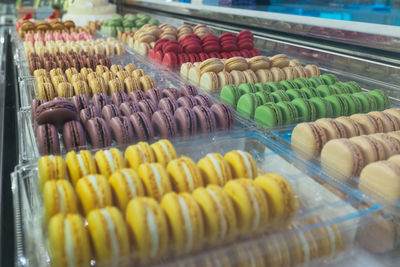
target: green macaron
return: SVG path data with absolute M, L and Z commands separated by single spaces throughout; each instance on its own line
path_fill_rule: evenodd
M 304 92 L 307 96 L 307 98 L 318 97 L 322 96 L 320 95 L 319 91 L 312 87 L 306 87 L 299 89 Z
M 301 90 L 297 89 L 289 89 L 291 90 L 287 90 L 286 92 L 290 99 L 291 100 L 298 98 L 307 98 L 307 96 L 305 92 Z
M 283 120 L 283 116 L 280 108 L 277 104 L 273 103 L 267 103 L 265 104 L 260 106 L 256 109 L 254 117 L 255 121 L 265 126 L 274 126 L 281 125 Z
M 282 116 L 283 116 L 283 120 L 282 123 L 285 124 L 292 124 L 298 121 L 299 115 L 296 106 L 292 103 L 288 101 L 281 101 L 283 102 L 278 102 L 277 105 L 281 110 Z
M 352 92 L 348 89 L 349 88 L 343 85 L 343 84 L 339 82 L 340 83 L 336 83 L 330 86 L 335 92 L 335 94 L 345 94 L 350 93 Z
M 374 97 L 377 103 L 377 110 L 381 111 L 386 109 L 390 108 L 390 102 L 388 96 L 383 90 L 379 89 L 375 89 L 375 90 L 368 91 L 368 94 Z
M 339 80 L 336 75 L 332 74 L 324 74 L 320 76 L 326 85 L 332 85 L 336 83 L 337 82 L 339 82 Z
M 296 89 L 300 89 L 296 83 L 292 80 L 284 80 L 279 83 L 286 89 L 284 90 Z
M 330 86 L 328 85 L 320 85 L 316 88 L 317 90 L 320 94 L 323 98 L 324 97 L 335 94 L 335 90 Z
M 255 94 L 259 97 L 259 101 L 263 104 L 264 104 L 268 102 L 274 102 L 274 99 L 270 92 L 264 91 L 259 91 Z
M 249 94 L 245 94 L 240 97 L 237 103 L 237 111 L 242 115 L 247 118 L 253 118 L 254 114 L 255 111 L 258 106 L 262 104 L 259 98 L 256 94 L 252 93 L 247 93 Z
M 307 99 L 298 98 L 291 101 L 291 102 L 296 108 L 298 112 L 299 118 L 299 122 L 301 122 L 314 121 L 316 118 L 316 109 L 314 104 Z
M 271 88 L 272 88 L 272 91 L 285 90 L 285 87 L 279 83 L 277 82 L 269 82 L 265 83 Z
M 310 80 L 311 79 L 303 78 L 295 78 L 297 79 L 293 80 L 298 86 L 299 88 L 308 87 L 312 87 L 316 88 Z
M 238 100 L 239 100 L 240 96 L 240 94 L 239 90 L 236 85 L 227 85 L 223 87 L 220 94 L 220 101 L 229 105 L 235 108 Z
M 349 109 L 347 101 L 342 97 L 338 95 L 331 95 L 324 98 L 327 100 L 331 103 L 333 110 L 333 117 L 335 117 L 344 116 L 348 114 L 348 111 Z
M 341 94 L 340 96 L 344 98 L 347 101 L 349 109 L 348 110 L 348 114 L 346 115 L 350 115 L 363 112 L 362 111 L 362 105 L 360 100 L 356 97 L 351 94 Z
M 276 103 L 282 101 L 290 101 L 290 98 L 286 92 L 282 90 L 277 90 L 279 91 L 276 91 L 272 93 L 271 94 L 274 99 L 275 104 Z
M 324 98 L 320 97 L 314 97 L 309 99 L 310 102 L 313 103 L 316 109 L 317 119 L 324 118 L 331 118 L 333 115 L 333 109 L 332 105 L 329 101 Z
M 353 81 L 349 81 L 349 82 L 342 83 L 350 89 L 350 92 L 354 93 L 361 92 L 362 88 L 361 87 L 357 82 Z
M 250 83 L 243 83 L 245 84 L 240 84 L 238 87 L 240 94 L 243 95 L 247 93 L 256 93 L 258 90 L 256 86 L 254 84 Z
M 254 84 L 258 91 L 263 91 L 272 92 L 273 90 L 272 88 L 265 83 L 256 83 Z
M 362 105 L 362 112 L 365 113 L 377 110 L 377 102 L 376 98 L 369 94 L 365 92 L 357 92 L 359 93 L 354 93 L 353 96 L 357 97 L 360 101 Z
M 312 85 L 312 87 L 316 88 L 321 85 L 324 85 L 325 84 L 322 78 L 318 76 L 314 76 L 308 79 L 308 80 Z

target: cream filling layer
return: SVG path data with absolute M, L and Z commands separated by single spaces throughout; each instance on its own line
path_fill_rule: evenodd
M 119 245 L 115 232 L 116 231 L 114 223 L 109 213 L 106 209 L 101 209 L 100 211 L 106 220 L 107 228 L 108 231 L 107 231 L 110 235 L 112 247 L 113 256 L 112 261 L 112 266 L 116 266 L 118 265 L 119 251 Z
M 335 233 L 334 232 L 332 228 L 328 225 L 326 227 L 329 237 L 331 244 L 331 254 L 329 255 L 335 255 L 336 243 Z
M 79 154 L 78 153 L 77 158 L 78 162 L 83 175 L 84 176 L 88 175 L 87 174 L 87 170 L 86 170 L 84 162 L 81 155 Z
M 249 175 L 248 179 L 249 178 L 252 179 L 253 177 L 252 165 L 251 165 L 250 161 L 247 156 L 243 151 L 239 150 L 236 151 L 241 155 L 241 156 L 244 160 L 246 166 L 247 172 Z
M 106 157 L 106 159 L 111 169 L 111 173 L 113 173 L 115 171 L 115 167 L 114 160 L 112 153 L 108 150 L 104 150 L 104 153 Z
M 277 254 L 278 254 L 279 260 L 280 265 L 283 261 L 282 255 L 279 244 L 278 243 L 276 239 L 274 238 L 273 237 L 272 242 Z
M 152 247 L 151 250 L 151 256 L 153 259 L 156 255 L 158 250 L 159 244 L 159 238 L 158 227 L 156 221 L 155 215 L 154 214 L 150 208 L 147 208 L 147 220 L 150 233 Z
M 192 249 L 193 245 L 193 231 L 191 222 L 190 217 L 189 209 L 185 201 L 182 197 L 178 197 L 178 201 L 182 211 L 184 219 L 186 231 L 187 231 L 187 244 L 186 248 L 188 252 L 189 251 Z
M 303 250 L 305 254 L 305 259 L 304 264 L 308 264 L 310 261 L 310 248 L 307 240 L 302 232 L 298 232 L 298 234 L 300 238 L 302 244 Z
M 224 212 L 223 213 L 223 208 L 219 200 L 216 195 L 211 189 L 207 188 L 206 189 L 213 199 L 217 205 L 220 215 L 221 224 L 222 224 L 221 234 L 221 238 L 223 238 L 226 236 L 227 230 L 227 223 Z
M 132 181 L 130 174 L 125 170 L 121 170 L 122 173 L 124 177 L 128 184 L 129 189 L 132 195 L 132 197 L 135 197 L 136 195 L 136 188 L 133 182 Z
M 73 238 L 73 234 L 72 232 L 70 223 L 68 219 L 64 219 L 64 226 L 65 246 L 65 252 L 67 257 L 67 261 L 68 267 L 74 267 L 75 265 L 74 245 Z
M 163 194 L 163 190 L 162 185 L 161 176 L 158 171 L 156 167 L 156 166 L 153 165 L 155 164 L 150 164 L 150 166 L 154 174 L 154 175 L 156 182 L 157 188 L 161 196 Z
M 249 186 L 248 185 L 248 190 L 251 200 L 254 204 L 255 217 L 253 223 L 253 231 L 257 229 L 259 225 L 260 219 L 260 214 L 259 203 L 258 203 L 253 189 Z
M 65 193 L 63 189 L 60 185 L 56 185 L 57 187 L 59 199 L 59 204 L 60 212 L 62 213 L 66 213 L 65 197 Z
M 256 263 L 254 257 L 254 255 L 255 254 L 251 253 L 250 249 L 247 249 L 247 253 L 249 258 L 250 264 L 251 267 L 256 267 Z
M 181 163 L 187 178 L 187 180 L 189 184 L 189 190 L 192 191 L 193 191 L 195 186 L 194 185 L 193 177 L 192 176 L 189 169 L 186 164 L 186 163 L 182 161 Z
M 138 148 L 142 155 L 143 163 L 146 163 L 147 162 L 147 158 L 145 153 L 140 144 L 139 143 L 136 147 Z
M 220 182 L 220 185 L 224 185 L 224 179 L 221 168 L 216 158 L 211 154 L 207 154 L 207 156 L 205 157 L 209 158 L 216 171 L 218 175 L 218 178 Z
M 168 159 L 168 162 L 172 160 L 171 159 L 170 154 L 166 145 L 161 141 L 159 141 L 158 144 L 160 144 L 160 145 L 166 154 Z
M 93 186 L 95 190 L 96 194 L 101 205 L 102 206 L 103 204 L 103 200 L 101 196 L 101 194 L 99 188 L 97 179 L 95 175 L 88 175 L 87 177 L 89 181 Z
M 55 157 L 53 155 L 49 155 L 48 157 L 51 162 L 54 163 L 55 163 Z

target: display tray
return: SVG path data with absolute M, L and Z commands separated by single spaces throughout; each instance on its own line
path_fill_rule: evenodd
M 240 239 L 229 245 L 214 247 L 207 247 L 203 251 L 183 257 L 176 258 L 170 257 L 155 264 L 162 266 L 176 266 L 177 260 L 185 266 L 190 263 L 203 264 L 212 263 L 208 266 L 220 266 L 217 261 L 225 257 L 229 258 L 233 266 L 250 266 L 256 260 L 266 261 L 280 253 L 283 248 L 278 240 L 287 240 L 287 248 L 292 254 L 294 249 L 308 249 L 307 240 L 304 236 L 311 233 L 318 245 L 320 241 L 340 242 L 336 250 L 329 253 L 322 257 L 310 258 L 310 254 L 306 254 L 305 259 L 319 266 L 344 257 L 356 246 L 355 239 L 358 228 L 369 222 L 369 217 L 378 212 L 382 207 L 378 205 L 368 206 L 362 203 L 362 199 L 357 195 L 353 195 L 351 191 L 329 190 L 331 181 L 326 181 L 322 184 L 316 182 L 319 175 L 314 170 L 293 157 L 269 138 L 256 133 L 235 133 L 228 135 L 215 137 L 211 139 L 206 138 L 193 141 L 185 141 L 173 142 L 178 156 L 189 156 L 196 162 L 208 153 L 214 152 L 223 154 L 233 150 L 243 150 L 249 152 L 255 160 L 257 167 L 264 172 L 271 172 L 279 174 L 286 178 L 294 190 L 298 209 L 289 228 L 285 227 L 271 230 L 269 234 L 265 234 Z M 49 266 L 49 253 L 46 246 L 46 233 L 42 226 L 43 203 L 39 192 L 37 180 L 38 171 L 36 163 L 24 165 L 18 165 L 12 175 L 12 187 L 14 199 L 14 207 L 16 234 L 16 266 Z M 332 237 L 332 228 L 340 232 L 341 242 Z M 277 244 L 273 250 L 267 249 L 267 244 Z M 289 241 L 294 238 L 300 238 L 301 244 Z M 325 229 L 324 236 L 318 229 Z M 283 256 L 278 256 L 281 261 Z M 96 264 L 94 259 L 91 264 Z M 290 265 L 299 264 L 294 262 Z

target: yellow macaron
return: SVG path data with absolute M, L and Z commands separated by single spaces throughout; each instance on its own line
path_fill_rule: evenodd
M 203 180 L 199 170 L 197 166 L 191 158 L 185 157 L 180 158 L 176 159 L 169 162 L 167 167 L 167 171 L 171 179 L 171 183 L 174 191 L 179 192 L 191 192 L 195 189 L 199 187 L 203 186 Z
M 269 209 L 269 215 L 271 223 L 275 225 L 286 222 L 292 217 L 295 212 L 295 198 L 294 193 L 289 183 L 282 176 L 273 173 L 269 173 L 262 176 L 257 177 L 255 181 L 263 190 L 267 200 Z
M 145 142 L 140 142 L 135 145 L 128 146 L 125 152 L 125 157 L 129 164 L 131 168 L 135 169 L 133 170 L 138 170 L 139 165 L 143 163 L 151 163 L 155 162 L 155 156 L 153 151 L 149 144 Z
M 96 260 L 100 266 L 119 266 L 121 263 L 121 257 L 128 255 L 130 247 L 127 227 L 120 211 L 114 207 L 104 207 L 106 208 L 92 210 L 87 216 L 88 229 L 90 234 L 96 257 Z
M 250 266 L 255 267 L 263 267 L 267 266 L 265 263 L 263 255 L 264 249 L 261 250 L 261 248 L 255 244 L 250 244 L 252 245 L 242 246 L 238 246 L 233 256 L 234 257 L 236 262 L 235 266 L 240 267 L 246 267 Z
M 275 237 L 270 237 L 261 243 L 260 246 L 264 249 L 266 257 L 265 255 L 264 259 L 266 263 L 266 266 L 271 267 L 292 266 L 291 263 L 290 253 L 288 245 L 283 237 L 279 236 L 273 236 Z
M 139 176 L 143 183 L 146 190 L 148 196 L 160 201 L 163 195 L 171 191 L 172 191 L 171 183 L 166 170 L 164 166 L 159 163 L 144 163 L 139 166 L 138 171 Z
M 74 186 L 77 182 L 81 177 L 86 176 L 90 174 L 97 174 L 97 170 L 95 161 L 90 152 L 86 150 L 82 150 L 78 153 L 74 152 L 76 151 L 71 151 L 67 153 L 66 158 L 66 162 L 68 170 L 69 176 Z
M 142 182 L 140 178 L 136 172 L 132 169 L 125 168 L 117 171 L 113 173 L 109 179 L 109 181 L 113 194 L 116 203 L 120 209 L 124 212 L 129 201 L 134 198 L 140 196 L 145 196 L 145 190 Z
M 95 157 L 96 163 L 100 173 L 106 177 L 111 177 L 112 173 L 120 169 L 125 168 L 125 160 L 122 154 L 119 149 L 113 148 L 112 148 L 108 150 L 100 150 L 96 152 Z
M 78 214 L 57 214 L 50 219 L 48 227 L 48 231 L 49 235 L 48 239 L 49 253 L 51 266 L 58 267 L 81 266 L 90 266 L 91 254 L 91 250 L 89 238 L 87 230 L 84 225 L 84 219 Z
M 311 231 L 307 230 L 302 230 L 298 231 L 294 231 L 289 235 L 287 237 L 287 242 L 290 246 L 291 261 L 292 265 L 303 265 L 301 264 L 307 265 L 313 260 L 317 258 L 319 254 L 318 249 L 318 245 Z M 289 230 L 295 230 L 302 226 L 293 224 L 288 227 Z
M 67 178 L 66 173 L 66 166 L 65 162 L 63 158 L 59 156 L 54 156 L 50 155 L 52 156 L 43 156 L 39 158 L 38 163 L 38 181 L 39 189 L 42 190 L 45 182 L 49 180 L 54 180 L 65 179 Z
M 126 211 L 126 220 L 130 236 L 135 250 L 134 257 L 138 258 L 141 262 L 147 262 L 156 259 L 161 258 L 166 254 L 168 246 L 168 238 L 169 238 L 167 221 L 164 213 L 159 203 L 152 198 L 142 197 L 138 197 L 129 201 Z
M 217 153 L 208 153 L 204 158 L 200 159 L 197 165 L 199 168 L 203 178 L 205 184 L 214 184 L 224 186 L 228 181 L 232 179 L 232 173 L 230 167 L 228 163 L 222 155 Z
M 202 211 L 205 224 L 205 235 L 208 243 L 215 244 L 233 240 L 237 234 L 236 216 L 234 208 L 228 194 L 224 191 L 222 187 L 215 185 L 208 185 L 206 188 L 202 187 L 195 189 L 192 194 Z
M 166 215 L 170 231 L 171 247 L 176 255 L 184 254 L 202 248 L 204 241 L 204 222 L 200 208 L 196 201 L 190 193 L 182 193 L 178 194 L 174 192 L 170 192 L 162 197 L 161 206 Z
M 232 176 L 234 179 L 237 178 L 248 178 L 253 179 L 258 176 L 258 170 L 257 170 L 255 162 L 252 156 L 247 152 L 240 150 L 234 150 L 225 154 L 224 158 L 226 159 L 230 166 L 232 171 Z
M 267 201 L 261 187 L 256 184 L 253 180 L 242 178 L 229 181 L 224 187 L 225 192 L 228 194 L 235 208 L 236 214 L 238 231 L 241 235 L 245 236 L 250 234 L 264 231 L 268 225 L 269 213 Z
M 343 249 L 342 244 L 342 240 L 340 231 L 335 224 L 326 224 L 315 228 L 311 230 L 314 237 L 317 237 L 316 241 L 318 245 L 319 256 L 320 258 L 333 256 L 340 252 Z M 309 224 L 314 224 L 321 223 L 325 221 L 322 217 L 318 216 L 307 220 Z
M 69 181 L 63 179 L 61 180 L 51 180 L 46 182 L 42 191 L 43 199 L 44 210 L 43 221 L 45 225 L 52 216 L 58 213 L 78 213 L 77 197 L 74 189 Z
M 112 195 L 110 186 L 107 180 L 104 176 L 100 175 L 89 175 L 84 177 L 83 177 L 77 182 L 76 189 L 77 194 L 85 214 L 88 214 L 91 210 L 101 208 L 112 205 Z
M 151 147 L 154 153 L 156 161 L 157 162 L 165 166 L 172 160 L 176 159 L 177 155 L 174 146 L 168 140 L 164 139 L 162 139 L 157 142 L 152 144 Z

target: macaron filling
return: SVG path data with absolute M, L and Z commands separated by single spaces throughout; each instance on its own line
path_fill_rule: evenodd
M 130 197 L 135 197 L 136 195 L 136 188 L 133 182 L 132 183 L 131 175 L 125 170 L 121 170 L 121 172 L 123 175 L 128 185 L 130 194 Z
M 305 258 L 304 260 L 304 264 L 308 264 L 310 261 L 310 249 L 309 244 L 306 238 L 303 233 L 304 232 L 298 232 L 298 234 L 300 238 L 302 245 L 304 253 Z
M 254 190 L 249 186 L 247 186 L 248 191 L 252 202 L 253 202 L 254 212 L 255 214 L 252 229 L 254 231 L 258 228 L 260 220 L 260 211 L 257 199 L 256 198 Z
M 223 185 L 224 183 L 224 179 L 221 168 L 218 161 L 217 160 L 213 155 L 209 153 L 206 157 L 209 158 L 216 171 L 218 175 L 218 178 L 220 182 L 220 185 Z
M 161 176 L 157 168 L 154 164 L 150 164 L 150 166 L 153 172 L 157 187 L 158 190 L 160 195 L 162 196 L 163 194 L 163 190 L 162 185 Z
M 185 201 L 182 197 L 178 197 L 178 201 L 183 215 L 186 233 L 187 233 L 187 243 L 185 248 L 189 251 L 192 250 L 193 244 L 193 231 L 191 222 L 190 217 L 189 209 L 186 202 Z
M 87 174 L 87 172 L 84 161 L 83 160 L 82 155 L 79 154 L 75 156 L 77 156 L 78 163 L 80 167 L 82 174 L 82 176 L 86 176 Z
M 98 184 L 97 177 L 94 175 L 88 175 L 87 177 L 90 183 L 92 184 L 96 194 L 99 202 L 100 202 L 101 206 L 103 206 L 103 197 L 102 199 Z
M 240 154 L 244 161 L 246 168 L 246 172 L 249 176 L 245 178 L 253 178 L 253 173 L 252 166 L 250 162 L 250 161 L 247 156 L 243 151 L 239 150 L 236 151 Z
M 73 235 L 71 228 L 70 222 L 68 219 L 64 219 L 64 226 L 65 246 L 65 251 L 67 258 L 68 263 L 68 267 L 74 267 L 75 265 L 75 261 Z
M 190 171 L 188 167 L 184 161 L 182 161 L 180 162 L 183 169 L 186 175 L 187 180 L 189 184 L 189 190 L 192 191 L 196 188 L 195 187 L 194 183 L 193 178 Z
M 206 189 L 207 191 L 213 199 L 216 204 L 218 211 L 220 215 L 221 229 L 221 233 L 220 237 L 223 238 L 226 236 L 227 232 L 227 223 L 223 209 L 223 208 L 219 200 L 216 195 L 211 189 L 207 188 Z
M 326 225 L 326 229 L 328 233 L 330 241 L 331 241 L 331 255 L 335 255 L 336 245 L 336 241 L 335 234 L 332 228 L 328 225 Z
M 154 214 L 150 208 L 147 208 L 147 221 L 150 233 L 152 247 L 151 250 L 151 256 L 153 259 L 156 255 L 158 250 L 159 242 L 159 238 L 158 227 L 156 221 L 155 215 Z
M 115 225 L 114 224 L 110 215 L 108 211 L 104 209 L 99 210 L 105 219 L 107 226 L 107 232 L 110 236 L 112 247 L 113 256 L 112 261 L 112 266 L 116 266 L 118 265 L 119 251 L 119 244 L 115 233 L 116 233 Z
M 167 147 L 164 143 L 165 142 L 160 141 L 159 140 L 158 145 L 159 143 L 165 153 L 167 157 L 168 161 L 167 159 L 167 162 L 171 161 L 171 157 L 169 151 Z
M 142 157 L 142 163 L 144 163 L 148 162 L 147 159 L 146 154 L 142 147 L 141 148 L 141 144 L 139 144 L 135 147 L 137 147 L 141 153 Z
M 107 161 L 110 168 L 112 174 L 115 170 L 115 168 L 114 159 L 112 153 L 108 150 L 105 150 L 103 151 Z
M 58 191 L 59 208 L 61 213 L 65 213 L 67 209 L 66 210 L 65 198 L 65 194 L 64 190 L 61 185 L 57 184 L 56 186 Z
M 277 253 L 279 258 L 279 262 L 283 262 L 282 254 L 280 248 L 280 247 L 276 239 L 274 239 L 276 238 L 272 239 L 272 243 L 275 249 L 276 253 Z

